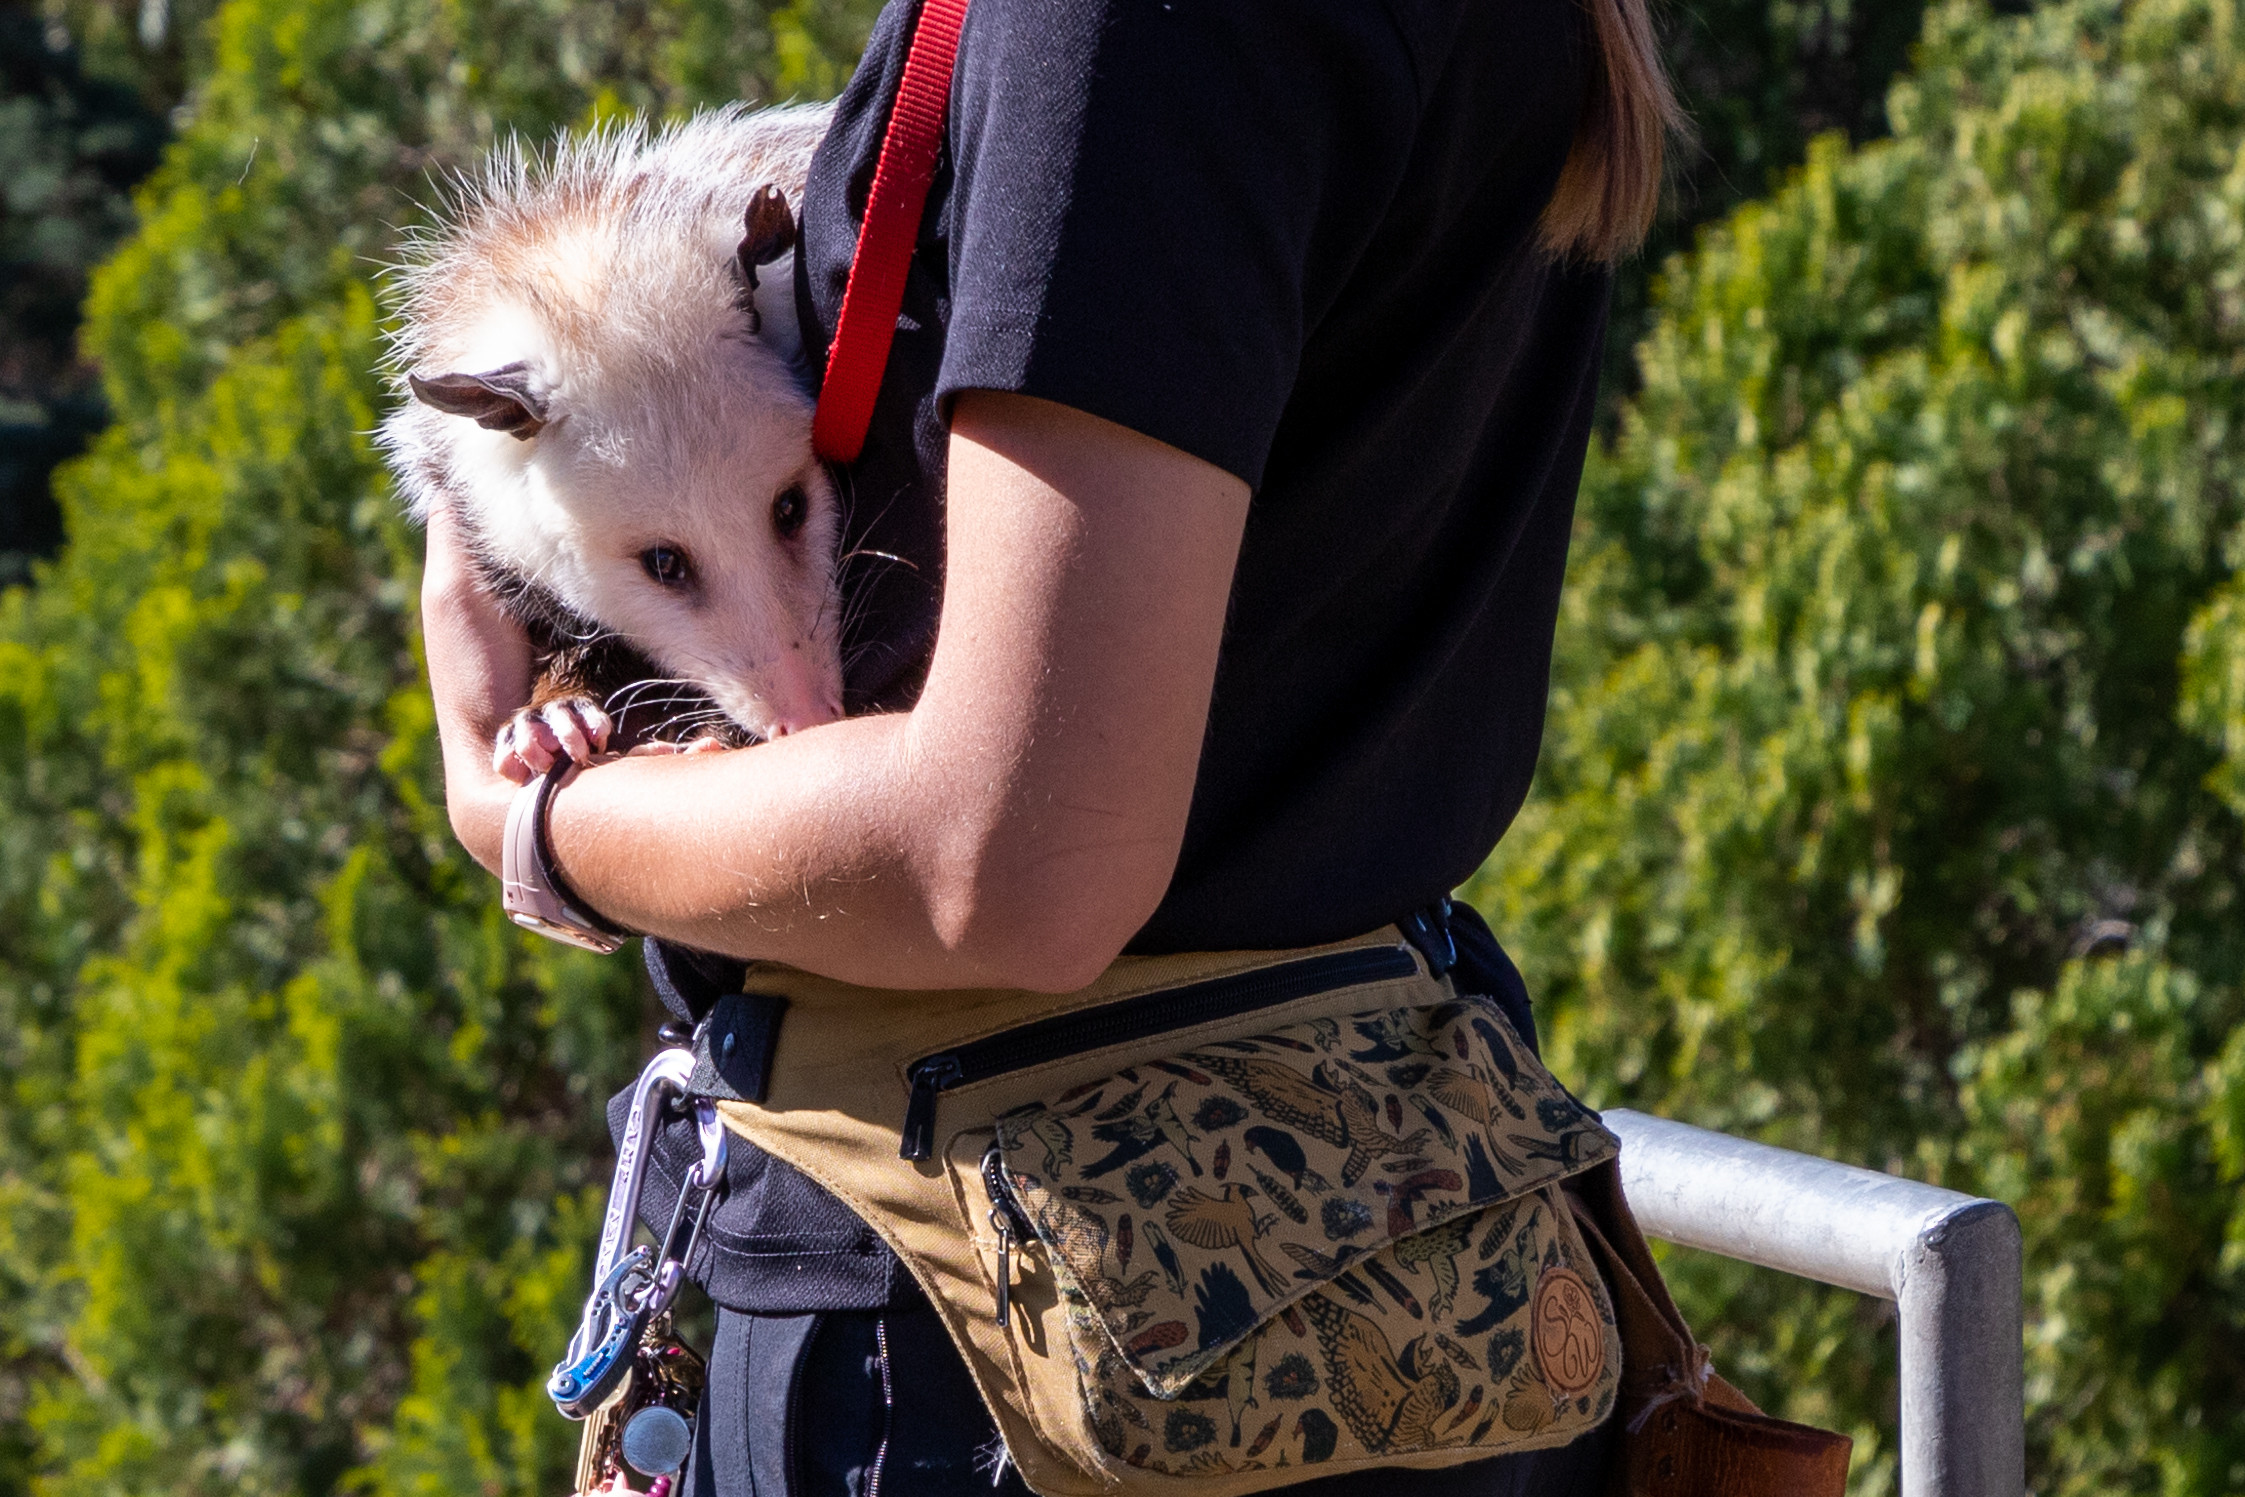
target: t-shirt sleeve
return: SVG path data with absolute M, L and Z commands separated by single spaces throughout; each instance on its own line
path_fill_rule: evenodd
M 1032 395 L 1083 410 L 1187 451 L 1257 486 L 1308 336 L 1348 279 L 1403 170 L 1421 107 L 1412 54 L 1380 0 L 974 0 L 963 37 L 948 135 L 955 183 L 946 209 L 952 296 L 937 397 L 984 388 Z

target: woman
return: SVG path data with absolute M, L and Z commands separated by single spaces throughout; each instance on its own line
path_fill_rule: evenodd
M 628 759 L 583 773 L 551 802 L 551 849 L 576 894 L 611 921 L 642 932 L 665 1001 L 692 1016 L 738 984 L 741 959 L 777 962 L 874 988 L 1079 990 L 1123 953 L 1282 949 L 1346 938 L 1433 908 L 1484 859 L 1525 797 L 1536 753 L 1575 486 L 1591 420 L 1611 262 L 1639 239 L 1652 211 L 1670 103 L 1639 0 L 974 0 L 961 45 L 945 141 L 871 438 L 853 472 L 855 569 L 849 717 L 738 753 Z M 705 1493 L 989 1490 L 992 1424 L 911 1279 L 859 1220 L 788 1166 L 738 1148 L 710 1288 L 724 1309 L 690 1486 Z M 456 834 L 493 869 L 514 781 L 490 763 L 492 733 L 528 696 L 527 645 L 472 583 L 454 524 L 432 520 L 423 609 Z M 796 274 L 804 327 L 830 337 L 916 7 L 898 0 L 884 12 L 812 172 Z M 1594 1491 L 1611 1439 L 1604 1430 L 1571 1446 L 1431 1472 L 1360 1473 L 1309 1485 L 1319 1492 Z M 1461 911 L 1461 988 L 1501 994 L 1532 1035 L 1517 975 Z

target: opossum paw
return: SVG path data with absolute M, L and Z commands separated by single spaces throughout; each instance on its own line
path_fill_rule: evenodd
M 605 748 L 612 730 L 611 719 L 598 705 L 586 698 L 570 698 L 517 712 L 496 737 L 493 760 L 495 770 L 516 784 L 524 784 L 566 760 L 590 765 Z

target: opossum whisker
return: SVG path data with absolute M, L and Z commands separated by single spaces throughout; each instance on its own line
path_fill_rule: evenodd
M 856 672 L 864 661 L 879 654 L 893 653 L 896 647 L 892 642 L 883 640 L 864 640 L 846 649 L 843 656 L 843 669 L 846 677 Z
M 839 634 L 845 637 L 863 622 L 865 613 L 874 605 L 865 584 L 880 573 L 858 576 L 854 584 L 836 589 L 840 599 L 841 614 L 835 626 Z M 865 548 L 859 548 L 843 555 L 837 562 L 838 571 L 863 557 L 907 568 L 917 577 L 920 571 L 916 564 L 893 553 Z M 826 621 L 822 609 L 821 626 Z
M 869 577 L 861 580 L 861 584 L 842 588 L 843 619 L 846 626 L 861 621 L 862 615 L 876 605 L 871 588 L 862 584 L 873 580 Z
M 712 707 L 697 706 L 671 715 L 661 720 L 664 725 L 693 722 L 707 722 L 730 721 L 723 712 Z
M 838 477 L 838 489 L 844 517 L 843 535 L 865 536 L 872 534 L 887 517 L 888 513 L 907 492 L 907 485 L 897 486 L 872 519 L 861 525 L 857 521 L 857 509 L 854 476 L 845 469 Z
M 662 687 L 674 687 L 697 688 L 697 683 L 681 678 L 644 678 L 628 683 L 612 692 L 604 705 L 614 705 L 620 702 L 630 706 L 636 704 L 637 694 Z
M 722 725 L 732 720 L 719 711 L 705 707 L 688 707 L 659 718 L 647 731 L 652 736 L 668 736 L 673 727 L 695 727 L 699 725 Z
M 890 552 L 861 547 L 845 553 L 836 559 L 838 563 L 845 563 L 861 557 L 869 557 L 904 566 L 917 573 L 919 569 L 916 563 Z
M 618 688 L 611 694 L 613 698 L 622 698 L 630 694 L 664 687 L 689 686 L 695 684 L 682 678 L 671 677 L 669 678 L 639 678 Z
M 649 737 L 661 738 L 675 729 L 680 730 L 676 736 L 683 737 L 688 735 L 685 730 L 704 727 L 714 728 L 729 726 L 731 720 L 721 715 L 711 716 L 692 714 L 665 719 L 649 730 Z
M 664 708 L 685 705 L 690 711 L 702 712 L 715 710 L 703 704 L 707 700 L 696 694 L 683 694 L 674 696 L 635 702 L 621 709 L 624 713 L 658 710 Z
M 868 596 L 860 594 L 845 600 L 843 607 L 842 627 L 845 632 L 853 630 L 865 621 L 875 607 L 874 600 Z
M 701 699 L 681 697 L 641 703 L 623 710 L 624 716 L 652 714 L 665 712 L 708 713 L 713 709 Z
M 848 657 L 850 652 L 866 642 L 864 638 L 864 628 L 875 607 L 871 600 L 858 598 L 847 601 L 839 632 L 839 638 L 843 654 Z

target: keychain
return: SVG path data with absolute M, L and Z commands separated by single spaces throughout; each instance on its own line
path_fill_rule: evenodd
M 588 1418 L 580 1448 L 575 1491 L 585 1494 L 613 1491 L 626 1470 L 654 1479 L 648 1497 L 666 1497 L 692 1446 L 693 1424 L 707 1375 L 704 1360 L 672 1335 L 668 1313 L 651 1322 L 642 1336 L 630 1372 L 609 1400 Z
M 684 1091 L 694 1058 L 684 1049 L 668 1049 L 651 1060 L 635 1087 L 606 1212 L 591 1294 L 566 1354 L 549 1379 L 547 1391 L 565 1417 L 585 1422 L 574 1489 L 577 1494 L 632 1492 L 630 1474 L 652 1479 L 649 1497 L 667 1497 L 691 1450 L 693 1426 L 706 1376 L 705 1362 L 673 1335 L 670 1308 L 723 1179 L 727 1153 L 726 1133 L 709 1098 L 692 1099 L 703 1156 L 690 1169 L 659 1247 L 626 1247 L 635 1223 L 658 1112 Z

